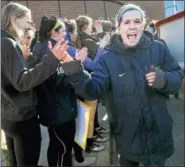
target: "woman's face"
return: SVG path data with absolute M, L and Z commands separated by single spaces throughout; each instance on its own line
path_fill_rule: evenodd
M 135 10 L 130 10 L 132 11 L 127 11 L 127 12 L 123 14 L 121 23 L 120 24 L 118 28 L 118 30 L 122 38 L 123 44 L 127 47 L 132 47 L 136 45 L 139 41 L 141 37 L 144 30 L 144 23 L 142 19 L 141 13 L 139 11 Z
M 31 17 L 31 14 L 28 14 L 23 17 L 19 18 L 15 16 L 12 17 L 13 21 L 12 19 L 11 29 L 15 32 L 19 39 L 23 38 L 23 37 L 25 34 L 26 30 L 31 29 L 35 30 L 34 29 L 34 25 Z
M 53 36 L 53 38 L 57 41 L 61 39 L 61 38 L 65 38 L 66 33 L 64 28 L 60 28 L 58 31 L 54 31 Z
M 85 25 L 85 30 L 84 28 L 85 34 L 86 32 L 89 36 L 90 35 L 92 34 L 93 24 L 94 23 L 89 23 L 88 25 Z

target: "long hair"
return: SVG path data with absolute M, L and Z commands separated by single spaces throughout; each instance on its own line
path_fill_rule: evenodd
M 12 3 L 9 3 L 2 8 L 1 15 L 1 27 L 7 30 L 11 33 L 13 34 L 11 35 L 18 37 L 19 41 L 24 35 L 24 30 L 22 30 L 19 26 L 21 25 L 18 25 L 15 21 L 15 19 L 12 19 L 12 17 L 13 15 L 17 17 L 17 18 L 21 18 L 27 15 L 31 15 L 31 10 L 29 9 L 25 6 L 18 3 L 10 2 Z M 10 27 L 11 24 L 15 32 L 11 32 Z

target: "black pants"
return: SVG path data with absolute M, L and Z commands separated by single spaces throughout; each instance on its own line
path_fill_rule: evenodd
M 38 164 L 40 154 L 41 144 L 41 134 L 40 127 L 38 119 L 38 117 L 34 117 L 26 121 L 16 122 L 2 120 L 2 128 L 5 132 L 9 156 L 10 166 L 37 166 Z
M 53 128 L 48 128 L 49 136 L 50 139 L 49 144 L 47 155 L 48 161 L 48 165 L 51 166 L 72 166 L 72 147 L 74 146 L 75 128 L 76 130 L 75 124 L 75 120 L 64 124 L 59 125 Z M 75 154 L 79 155 L 82 154 L 82 150 L 81 148 L 77 148 L 76 150 L 75 148 Z M 79 151 L 79 153 L 76 152 Z
M 100 127 L 99 121 L 98 118 L 98 102 L 97 104 L 95 116 L 94 123 L 94 133 L 93 131 L 94 136 L 97 135 L 96 128 Z
M 80 163 L 84 161 L 84 158 L 82 148 L 75 142 L 74 141 L 73 150 L 74 148 L 74 153 L 76 161 Z

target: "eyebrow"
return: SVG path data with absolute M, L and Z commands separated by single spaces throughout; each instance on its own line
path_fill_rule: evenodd
M 141 21 L 143 20 L 141 18 L 137 18 L 134 20 Z M 125 19 L 125 20 L 123 18 L 123 21 L 130 21 L 129 19 Z

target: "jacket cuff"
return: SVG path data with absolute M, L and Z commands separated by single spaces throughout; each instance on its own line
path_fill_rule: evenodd
M 155 71 L 156 73 L 156 77 L 153 87 L 157 89 L 161 89 L 165 87 L 167 81 L 165 76 L 165 72 L 164 71 L 160 69 L 156 69 Z
M 89 77 L 90 74 L 83 70 L 83 71 L 80 72 L 73 75 L 69 76 L 71 82 L 75 84 L 76 83 L 82 82 L 81 81 L 89 78 L 90 76 Z
M 49 65 L 53 65 L 56 66 L 57 69 L 57 66 L 59 63 L 60 62 L 51 51 L 48 51 L 46 58 L 45 64 Z
M 69 76 L 82 72 L 84 68 L 80 60 L 76 60 L 78 61 L 64 62 L 66 63 L 60 63 L 60 67 L 65 75 Z

